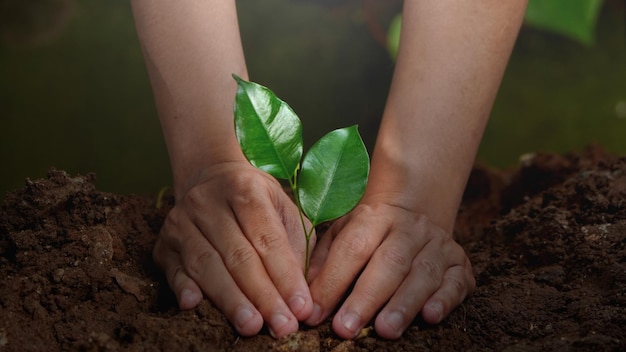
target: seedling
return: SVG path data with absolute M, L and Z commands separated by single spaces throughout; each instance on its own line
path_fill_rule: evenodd
M 302 123 L 288 104 L 281 100 L 270 89 L 255 83 L 246 81 L 233 74 L 238 86 L 234 108 L 236 136 L 243 152 L 252 165 L 279 179 L 287 181 L 293 193 L 299 212 L 306 240 L 305 276 L 308 276 L 309 262 L 309 244 L 315 226 L 342 216 L 354 208 L 364 193 L 369 171 L 369 157 L 356 125 L 332 131 L 324 136 L 312 146 L 303 159 Z M 312 224 L 311 228 L 307 228 L 304 216 L 308 218 Z

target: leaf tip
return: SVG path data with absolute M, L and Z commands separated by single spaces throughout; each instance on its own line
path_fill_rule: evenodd
M 236 74 L 234 73 L 230 74 L 232 75 L 233 79 L 239 83 L 243 82 L 244 80 Z

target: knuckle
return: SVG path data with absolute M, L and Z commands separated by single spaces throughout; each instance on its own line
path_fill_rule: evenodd
M 186 256 L 189 258 L 186 262 L 185 266 L 188 273 L 193 276 L 199 276 L 212 265 L 211 261 L 215 258 L 216 252 L 212 250 L 208 249 L 204 249 L 196 255 L 192 255 Z
M 443 245 L 450 240 L 452 240 L 452 235 L 437 225 L 426 215 L 419 213 L 417 214 L 413 214 L 413 219 L 414 227 L 418 233 L 420 233 L 422 238 L 423 238 L 430 242 L 436 243 L 439 245 Z
M 383 222 L 385 223 L 389 223 L 389 218 L 382 214 L 387 214 L 385 209 L 386 205 L 376 203 L 374 204 L 359 204 L 355 210 L 355 214 L 358 218 L 375 223 Z
M 280 236 L 274 233 L 262 233 L 257 235 L 254 241 L 255 247 L 260 252 L 264 254 L 271 253 L 276 253 L 281 251 L 284 246 L 284 242 Z
M 234 209 L 248 208 L 252 208 L 255 210 L 262 210 L 263 204 L 262 200 L 263 198 L 262 192 L 266 189 L 262 180 L 258 177 L 253 177 L 254 175 L 250 173 L 243 173 L 240 175 L 235 175 L 226 185 L 232 192 L 230 193 L 229 202 Z
M 462 280 L 455 276 L 450 276 L 445 278 L 445 280 L 450 287 L 461 297 L 465 296 L 468 291 L 468 287 L 467 283 L 463 280 Z
M 358 204 L 355 208 L 353 212 L 358 215 L 361 216 L 367 217 L 374 216 L 381 213 L 382 211 L 382 205 L 378 204 L 379 203 L 375 203 L 373 204 Z
M 253 248 L 249 247 L 239 247 L 235 249 L 225 257 L 225 263 L 227 267 L 231 270 L 236 270 L 240 267 L 245 266 L 251 262 L 256 254 Z
M 240 192 L 249 193 L 256 189 L 260 186 L 259 181 L 260 181 L 258 176 L 256 173 L 248 172 L 240 172 L 233 175 L 229 178 L 227 186 Z
M 178 227 L 183 221 L 183 215 L 178 207 L 173 207 L 168 213 L 166 217 L 160 232 L 161 237 L 172 232 L 171 229 Z
M 199 187 L 194 187 L 189 190 L 185 195 L 184 200 L 192 209 L 198 211 L 202 211 L 206 208 L 207 196 L 205 192 Z
M 442 269 L 440 265 L 433 260 L 427 259 L 422 258 L 415 261 L 414 264 L 414 268 L 418 273 L 425 274 L 426 278 L 433 283 L 437 283 L 441 282 L 442 274 Z
M 383 262 L 388 266 L 395 269 L 404 270 L 407 266 L 408 261 L 403 251 L 398 248 L 387 248 L 383 249 L 381 254 Z
M 435 236 L 430 238 L 426 245 L 436 250 L 445 255 L 450 256 L 454 258 L 458 258 L 459 251 L 460 247 L 452 238 L 446 236 L 440 235 L 442 236 Z
M 340 239 L 340 247 L 345 255 L 350 258 L 359 261 L 365 261 L 369 259 L 371 252 L 371 246 L 368 240 L 367 236 L 342 236 Z
M 179 265 L 176 265 L 168 271 L 167 277 L 168 283 L 171 289 L 175 291 L 177 291 L 182 285 L 184 281 L 180 280 L 186 276 L 185 271 L 183 267 Z

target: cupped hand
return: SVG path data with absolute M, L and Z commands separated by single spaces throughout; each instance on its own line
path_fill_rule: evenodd
M 431 222 L 424 216 L 398 206 L 385 203 L 364 200 L 350 214 L 334 223 L 325 235 L 321 237 L 311 259 L 310 288 L 314 303 L 314 309 L 306 324 L 317 325 L 330 315 L 352 284 L 356 281 L 352 290 L 333 318 L 333 329 L 342 338 L 354 338 L 365 325 L 376 315 L 374 326 L 378 335 L 391 339 L 399 338 L 419 312 L 427 323 L 438 323 L 446 316 L 474 290 L 475 284 L 470 262 L 462 248 L 452 239 L 451 235 Z
M 298 320 L 304 320 L 311 313 L 313 305 L 307 284 L 303 274 L 305 244 L 303 231 L 297 208 L 275 179 L 245 162 L 224 162 L 211 167 L 204 172 L 197 183 L 182 195 L 177 195 L 176 203 L 167 216 L 153 251 L 154 260 L 164 272 L 170 286 L 176 295 L 181 309 L 190 309 L 195 307 L 205 295 L 224 313 L 240 334 L 248 336 L 259 332 L 265 320 L 272 336 L 280 337 L 298 330 Z M 314 235 L 311 248 L 316 244 Z

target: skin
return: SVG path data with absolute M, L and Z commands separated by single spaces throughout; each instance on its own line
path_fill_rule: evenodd
M 194 308 L 205 295 L 225 314 L 239 333 L 246 336 L 257 334 L 265 323 L 275 338 L 297 331 L 299 320 L 316 326 L 337 309 L 332 327 L 340 337 L 352 338 L 373 319 L 376 332 L 384 338 L 398 338 L 418 313 L 429 323 L 438 323 L 473 291 L 475 284 L 470 263 L 464 251 L 451 237 L 456 213 L 487 119 L 523 17 L 526 0 L 505 1 L 495 0 L 405 0 L 403 15 L 403 34 L 397 64 L 372 161 L 370 178 L 364 198 L 352 212 L 336 222 L 316 246 L 314 237 L 309 283 L 303 278 L 304 239 L 296 207 L 274 179 L 251 166 L 242 154 L 235 137 L 232 110 L 236 87 L 232 72 L 248 80 L 238 27 L 234 0 L 132 0 L 132 7 L 172 165 L 176 203 L 165 221 L 153 252 L 155 261 L 163 270 L 182 310 Z M 353 283 L 354 287 L 339 308 L 338 304 Z
M 322 238 L 312 258 L 312 281 L 310 287 L 314 302 L 314 313 L 305 321 L 313 326 L 328 317 L 352 282 L 357 279 L 353 290 L 334 316 L 333 327 L 338 336 L 352 339 L 373 317 L 375 330 L 381 337 L 398 338 L 418 313 L 429 323 L 438 323 L 474 289 L 475 284 L 469 260 L 462 249 L 451 237 L 458 206 L 491 108 L 522 19 L 526 3 L 522 1 L 472 1 L 438 0 L 434 1 L 404 1 L 402 33 L 415 33 L 402 36 L 396 67 L 376 146 L 372 158 L 372 169 L 365 196 L 358 207 L 330 229 L 330 235 Z

